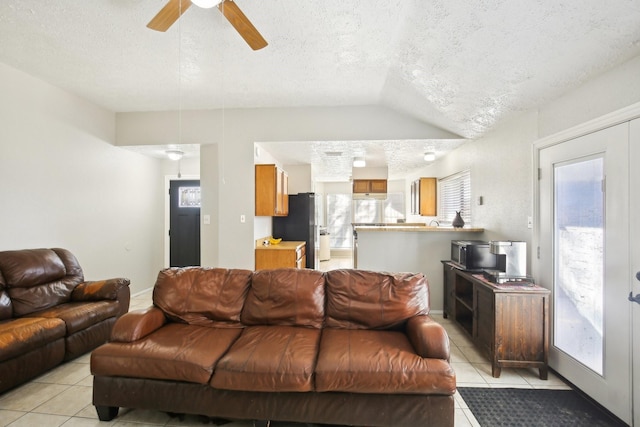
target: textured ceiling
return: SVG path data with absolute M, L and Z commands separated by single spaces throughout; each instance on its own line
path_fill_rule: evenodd
M 469 139 L 479 137 L 510 117 L 548 101 L 640 53 L 640 0 L 342 0 L 237 0 L 238 4 L 270 44 L 263 50 L 252 52 L 218 11 L 191 7 L 167 33 L 157 33 L 144 26 L 166 2 L 162 0 L 102 0 L 80 1 L 0 0 L 0 62 L 6 63 L 117 112 L 213 108 L 322 106 L 382 104 Z M 422 151 L 430 140 L 401 144 Z M 301 151 L 314 153 L 313 144 Z

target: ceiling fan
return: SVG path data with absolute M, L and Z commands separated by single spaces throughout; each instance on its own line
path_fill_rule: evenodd
M 217 6 L 225 17 L 253 50 L 258 50 L 267 46 L 267 42 L 244 14 L 233 0 L 170 0 L 147 25 L 148 28 L 158 31 L 166 32 L 171 26 L 193 3 L 202 8 L 210 8 Z

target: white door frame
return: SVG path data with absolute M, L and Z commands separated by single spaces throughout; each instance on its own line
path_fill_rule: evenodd
M 541 243 L 540 228 L 540 202 L 539 198 L 540 188 L 538 177 L 540 151 L 551 146 L 567 141 L 622 123 L 628 122 L 640 117 L 640 103 L 638 103 L 611 113 L 536 141 L 532 146 L 533 174 L 532 178 L 533 186 L 533 197 L 534 227 L 532 241 L 534 250 L 532 260 L 532 271 L 535 277 L 539 277 L 544 266 L 540 264 L 537 254 Z M 640 426 L 640 337 L 635 340 L 634 336 L 640 332 L 640 304 L 632 310 L 632 320 L 630 342 L 632 368 L 632 398 L 633 406 L 632 411 L 633 425 Z M 633 233 L 629 248 L 632 258 L 630 263 L 629 280 L 629 289 L 635 289 L 639 294 L 640 284 L 633 276 L 640 267 L 640 254 L 636 252 L 638 244 L 637 238 L 634 245 Z M 631 230 L 635 230 L 640 233 L 640 225 L 635 223 L 640 217 L 637 213 L 640 201 L 634 201 L 630 193 L 631 205 L 629 214 L 631 225 Z M 638 155 L 640 150 L 633 147 L 634 141 L 630 141 L 632 155 Z M 630 192 L 636 192 L 639 190 L 630 185 Z M 640 167 L 632 164 L 631 169 Z
M 640 272 L 640 236 L 640 196 L 639 192 L 640 186 L 640 166 L 634 165 L 633 161 L 640 161 L 640 119 L 634 119 L 630 125 L 630 158 L 632 162 L 630 166 L 630 210 L 631 214 L 630 223 L 630 238 L 631 242 L 630 255 L 630 276 L 635 276 L 636 272 Z M 633 415 L 634 425 L 640 426 L 640 361 L 636 360 L 640 354 L 640 339 L 632 339 L 632 350 L 634 357 L 632 368 L 633 372 L 633 391 L 632 389 Z M 632 336 L 640 332 L 640 305 L 635 304 L 632 313 Z M 632 277 L 632 284 L 631 289 L 634 296 L 640 294 L 640 279 L 634 281 Z
M 164 268 L 168 268 L 170 265 L 170 239 L 169 235 L 170 225 L 170 197 L 169 195 L 170 181 L 179 180 L 200 180 L 200 175 L 182 175 L 179 177 L 176 175 L 165 175 L 164 202 Z

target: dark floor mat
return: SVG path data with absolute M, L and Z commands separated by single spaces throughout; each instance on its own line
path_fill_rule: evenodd
M 460 394 L 481 426 L 486 427 L 571 427 L 579 426 L 600 427 L 621 427 L 626 425 L 595 403 L 578 392 L 573 390 L 556 390 L 497 388 L 457 388 Z

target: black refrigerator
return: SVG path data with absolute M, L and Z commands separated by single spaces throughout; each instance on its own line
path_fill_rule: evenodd
M 274 238 L 281 238 L 286 241 L 306 241 L 306 268 L 318 269 L 318 248 L 316 247 L 319 243 L 318 228 L 316 224 L 316 212 L 315 193 L 300 193 L 295 195 L 289 195 L 289 212 L 287 217 L 273 217 L 272 224 L 272 234 Z

